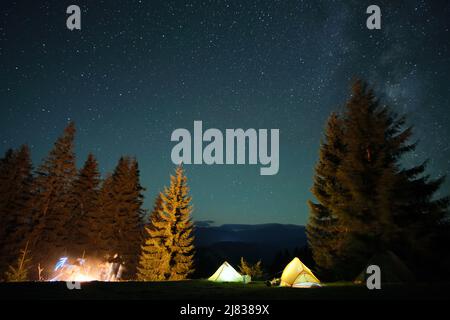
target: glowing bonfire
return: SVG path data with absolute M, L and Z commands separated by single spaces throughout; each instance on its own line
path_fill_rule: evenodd
M 78 282 L 101 281 L 116 281 L 120 279 L 123 269 L 123 265 L 113 260 L 106 262 L 98 261 L 92 258 L 88 263 L 86 258 L 81 258 L 71 259 L 68 257 L 61 257 L 55 265 L 53 271 L 53 276 L 49 281 L 73 281 Z M 113 258 L 117 258 L 117 254 L 116 256 Z

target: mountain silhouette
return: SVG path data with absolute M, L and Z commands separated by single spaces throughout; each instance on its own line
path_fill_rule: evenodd
M 196 277 L 207 277 L 211 274 L 226 260 L 237 268 L 241 257 L 252 263 L 261 260 L 263 265 L 267 267 L 272 264 L 277 253 L 286 251 L 293 252 L 295 248 L 300 248 L 306 246 L 306 240 L 305 227 L 300 225 L 268 224 L 247 225 L 245 224 L 226 224 L 219 226 L 211 226 L 210 223 L 197 222 L 195 229 L 196 261 Z

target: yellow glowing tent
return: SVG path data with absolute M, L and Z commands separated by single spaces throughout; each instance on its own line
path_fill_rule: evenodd
M 212 276 L 208 278 L 209 281 L 222 282 L 244 282 L 243 276 L 236 271 L 229 263 L 225 261 Z
M 320 286 L 320 282 L 314 275 L 311 270 L 302 263 L 299 258 L 296 257 L 286 266 L 282 273 L 280 286 L 286 286 L 298 288 L 306 288 L 316 286 Z

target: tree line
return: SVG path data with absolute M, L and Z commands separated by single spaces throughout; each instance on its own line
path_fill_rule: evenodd
M 425 173 L 427 161 L 407 169 L 404 164 L 405 156 L 415 151 L 418 142 L 411 142 L 413 127 L 407 125 L 406 118 L 395 113 L 388 106 L 382 105 L 373 92 L 364 81 L 358 80 L 353 84 L 351 97 L 341 112 L 332 113 L 327 122 L 318 160 L 312 190 L 315 200 L 309 202 L 310 212 L 307 228 L 308 239 L 318 271 L 323 278 L 331 280 L 353 280 L 371 257 L 378 253 L 390 251 L 396 254 L 412 268 L 418 276 L 424 276 L 428 279 L 441 273 L 430 274 L 429 268 L 446 271 L 450 267 L 448 247 L 450 232 L 448 211 L 449 197 L 439 197 L 437 193 L 444 182 L 444 177 L 434 179 Z
M 170 179 L 170 184 L 156 197 L 154 207 L 149 216 L 143 208 L 143 192 L 137 159 L 129 157 L 120 158 L 114 171 L 102 179 L 95 156 L 90 154 L 80 170 L 76 169 L 74 148 L 75 124 L 69 123 L 42 164 L 33 171 L 29 148 L 25 145 L 16 150 L 8 150 L 0 162 L 0 278 L 47 279 L 56 260 L 63 255 L 104 257 L 119 254 L 125 264 L 124 278 L 150 281 L 186 279 L 193 271 L 194 242 L 191 199 L 184 170 L 180 165 Z M 427 161 L 412 167 L 405 167 L 405 157 L 415 151 L 418 142 L 412 142 L 413 127 L 407 124 L 406 117 L 397 114 L 387 106 L 383 105 L 364 81 L 358 80 L 353 84 L 351 97 L 342 110 L 331 114 L 327 122 L 316 165 L 312 191 L 315 199 L 309 202 L 310 212 L 307 227 L 308 245 L 317 271 L 323 280 L 353 280 L 373 255 L 389 251 L 400 257 L 417 275 L 429 278 L 446 276 L 450 263 L 447 245 L 450 239 L 449 214 L 450 198 L 437 196 L 445 177 L 433 179 L 426 172 Z M 28 274 L 23 272 L 23 265 L 30 265 Z M 430 267 L 437 271 L 430 274 Z
M 74 151 L 75 125 L 72 121 L 66 127 L 41 165 L 34 171 L 29 149 L 26 144 L 16 150 L 8 150 L 0 162 L 0 279 L 6 280 L 47 279 L 51 276 L 55 262 L 62 256 L 77 257 L 94 257 L 106 259 L 116 254 L 121 258 L 125 268 L 123 279 L 158 280 L 183 279 L 193 272 L 193 257 L 194 253 L 191 215 L 192 211 L 186 177 L 181 166 L 176 169 L 175 175 L 171 177 L 170 186 L 158 195 L 154 209 L 149 218 L 143 206 L 144 199 L 138 163 L 134 157 L 121 157 L 112 173 L 102 179 L 97 160 L 93 154 L 89 154 L 82 168 L 77 171 Z

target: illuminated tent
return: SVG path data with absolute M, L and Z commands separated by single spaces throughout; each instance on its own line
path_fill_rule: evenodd
M 311 270 L 302 263 L 299 258 L 296 257 L 286 266 L 282 273 L 280 286 L 284 286 L 298 288 L 307 288 L 315 286 L 320 286 L 320 282 L 314 275 Z
M 229 263 L 225 261 L 212 276 L 208 278 L 209 281 L 222 282 L 243 282 L 243 276 L 236 271 Z
M 376 254 L 370 259 L 365 267 L 357 277 L 354 282 L 361 284 L 366 282 L 368 276 L 367 271 L 367 267 L 371 265 L 375 265 L 379 266 L 381 274 L 381 283 L 403 283 L 414 282 L 415 280 L 414 274 L 411 271 L 404 263 L 400 258 L 391 251 L 388 251 Z

